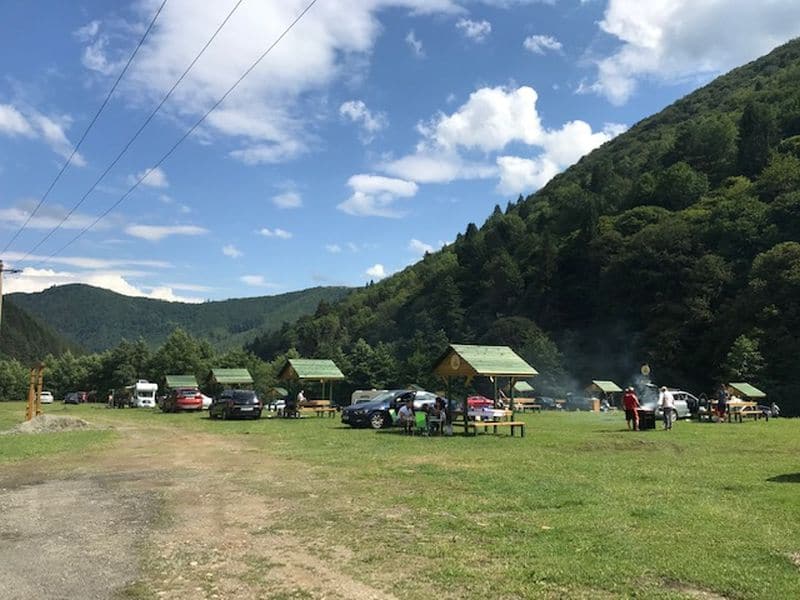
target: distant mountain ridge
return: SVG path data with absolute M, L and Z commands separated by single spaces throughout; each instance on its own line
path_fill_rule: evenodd
M 27 365 L 44 358 L 48 353 L 61 354 L 67 351 L 80 352 L 80 347 L 65 338 L 51 328 L 16 305 L 12 299 L 8 298 L 3 300 L 2 319 L 0 326 L 0 357 L 16 358 Z
M 38 293 L 14 293 L 7 296 L 11 303 L 22 309 L 74 344 L 88 351 L 102 351 L 115 345 L 123 339 L 135 340 L 141 337 L 151 346 L 160 345 L 174 328 L 180 327 L 195 336 L 206 339 L 219 348 L 225 349 L 239 347 L 253 339 L 257 335 L 266 333 L 314 312 L 321 301 L 332 303 L 344 297 L 351 290 L 343 287 L 316 287 L 305 290 L 272 296 L 233 299 L 192 304 L 126 296 L 104 289 L 81 284 L 71 284 L 53 287 Z

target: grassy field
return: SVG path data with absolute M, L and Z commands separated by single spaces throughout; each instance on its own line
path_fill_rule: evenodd
M 84 431 L 65 432 L 54 435 L 0 435 L 0 463 L 15 461 L 41 456 L 53 455 L 64 452 L 78 452 L 111 441 L 115 435 L 112 430 L 88 430 Z M 6 431 L 23 420 L 25 415 L 25 403 L 21 402 L 0 403 L 0 431 Z M 70 414 L 60 403 L 44 406 L 46 412 L 56 414 Z
M 262 526 L 335 547 L 345 547 L 354 557 L 345 567 L 364 580 L 390 591 L 404 573 L 401 597 L 425 597 L 437 589 L 444 597 L 505 598 L 574 597 L 719 598 L 800 598 L 800 424 L 798 420 L 720 424 L 679 422 L 673 431 L 627 432 L 621 416 L 582 413 L 525 415 L 529 427 L 525 439 L 496 436 L 438 438 L 406 437 L 391 431 L 352 430 L 331 419 L 304 419 L 300 421 L 219 422 L 195 415 L 166 415 L 151 411 L 111 411 L 96 407 L 54 407 L 48 410 L 85 417 L 96 422 L 114 422 L 233 436 L 304 473 L 304 483 L 286 489 L 254 483 L 267 502 L 278 499 L 296 508 L 296 518 Z M 0 436 L 0 461 L 36 452 L 75 451 L 75 444 L 99 443 L 110 438 L 71 438 L 63 443 L 34 444 L 17 436 Z M 0 405 L 0 427 L 11 424 L 10 405 Z M 17 443 L 28 447 L 21 452 L 13 449 Z

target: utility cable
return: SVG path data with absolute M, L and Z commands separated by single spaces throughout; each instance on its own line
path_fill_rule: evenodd
M 152 171 L 160 166 L 205 120 L 239 85 L 282 40 L 317 2 L 319 0 L 312 0 L 305 8 L 272 43 L 244 72 L 229 89 L 188 129 L 152 167 L 148 168 L 120 198 L 90 224 L 83 228 L 79 233 L 53 253 L 34 266 L 39 266 L 53 258 L 79 239 L 124 201 L 142 182 Z
M 1 252 L 5 253 L 26 227 L 37 213 L 46 200 L 52 190 L 68 167 L 92 128 L 110 100 L 113 94 L 153 27 L 162 10 L 166 4 L 168 0 L 163 0 L 138 43 L 94 116 L 91 120 L 66 161 L 60 169 L 35 207 L 29 214 L 25 221 L 12 237 Z
M 54 227 L 22 258 L 20 262 L 25 260 L 53 235 L 57 230 L 61 228 L 64 224 L 84 202 L 125 154 L 151 121 L 153 119 L 211 44 L 239 7 L 244 0 L 238 0 L 228 14 L 202 48 L 155 108 L 151 112 L 143 122 L 133 136 L 125 145 L 112 161 L 79 200 L 61 220 L 58 224 Z M 152 168 L 146 172 L 145 177 L 151 172 Z

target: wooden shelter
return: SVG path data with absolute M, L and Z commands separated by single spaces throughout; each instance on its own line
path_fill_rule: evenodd
M 332 360 L 326 359 L 309 359 L 293 358 L 287 360 L 283 367 L 279 372 L 278 379 L 282 381 L 296 380 L 300 382 L 319 382 L 322 386 L 322 396 L 325 397 L 325 385 L 328 384 L 328 399 L 333 405 L 333 382 L 345 380 L 345 377 L 338 367 Z
M 166 388 L 172 389 L 189 388 L 199 388 L 198 383 L 194 375 L 166 375 L 165 380 Z
M 516 382 L 512 387 L 513 391 L 520 395 L 518 397 L 529 397 L 534 392 L 534 388 L 526 381 L 522 380 Z
M 216 368 L 211 370 L 211 381 L 215 384 L 225 387 L 252 387 L 253 383 L 253 379 L 248 369 L 244 368 Z
M 760 390 L 751 384 L 743 382 L 739 382 L 735 383 L 729 383 L 728 386 L 730 388 L 743 398 L 750 400 L 760 400 L 766 398 L 766 393 Z
M 497 378 L 506 377 L 510 379 L 510 406 L 513 421 L 514 403 L 514 392 L 516 379 L 528 378 L 538 375 L 537 371 L 518 355 L 509 346 L 487 346 L 452 344 L 438 360 L 433 369 L 435 374 L 447 380 L 448 393 L 449 397 L 450 379 L 454 377 L 462 377 L 469 381 L 476 376 L 484 376 L 492 379 L 497 390 Z M 468 433 L 468 406 L 466 396 L 463 402 L 464 425 L 465 433 Z M 495 391 L 495 401 L 497 395 Z

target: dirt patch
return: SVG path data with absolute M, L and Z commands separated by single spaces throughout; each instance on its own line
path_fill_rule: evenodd
M 76 417 L 51 415 L 44 414 L 33 418 L 29 421 L 24 422 L 3 433 L 8 434 L 30 434 L 51 433 L 91 429 L 92 425 L 88 422 L 82 419 Z
M 3 566 L 4 583 L 0 588 L 0 600 L 20 600 L 32 598 L 79 598 L 103 600 L 112 598 L 115 590 L 127 585 L 139 578 L 137 553 L 155 507 L 154 498 L 147 494 L 133 494 L 108 487 L 97 481 L 85 480 L 60 480 L 0 490 L 0 562 Z
M 796 552 L 789 555 L 790 560 L 794 566 L 800 568 L 800 552 Z

